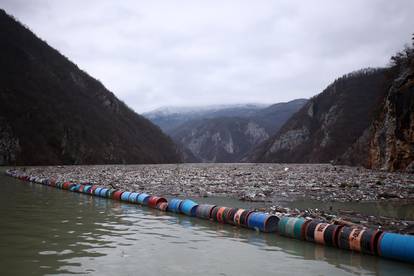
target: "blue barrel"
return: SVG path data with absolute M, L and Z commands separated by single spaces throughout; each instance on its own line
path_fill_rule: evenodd
M 89 193 L 89 192 L 92 187 L 91 185 L 86 185 L 83 190 L 83 193 Z
M 143 205 L 147 205 L 148 203 L 148 201 L 150 197 L 151 196 L 145 193 L 141 193 L 138 197 L 137 200 L 139 204 Z
M 198 205 L 199 204 L 191 200 L 187 199 L 181 203 L 180 208 L 179 208 L 181 212 L 189 216 L 195 216 L 196 214 L 196 212 Z
M 104 188 L 100 191 L 99 195 L 102 197 L 107 197 L 107 192 L 110 190 L 108 188 Z
M 129 197 L 131 193 L 132 192 L 123 192 L 121 196 L 121 200 L 124 201 L 129 201 Z
M 180 207 L 183 201 L 183 200 L 175 198 L 170 200 L 169 200 L 168 204 L 168 208 L 167 211 L 178 213 L 180 212 Z
M 104 188 L 101 187 L 99 187 L 95 189 L 94 194 L 94 195 L 99 196 L 100 195 L 100 191 Z
M 248 217 L 248 222 L 247 224 L 249 228 L 259 230 L 263 232 L 276 232 L 278 228 L 279 218 L 276 216 L 260 212 L 252 212 Z
M 136 203 L 137 201 L 137 199 L 139 195 L 139 193 L 135 192 L 131 192 L 133 193 L 130 193 L 128 200 L 129 201 L 133 203 Z
M 81 186 L 81 184 L 77 184 L 73 186 L 70 188 L 70 191 L 75 192 L 77 192 Z
M 384 233 L 380 239 L 379 244 L 379 252 L 382 257 L 390 258 L 407 262 L 414 263 L 414 236 L 397 234 L 395 233 Z

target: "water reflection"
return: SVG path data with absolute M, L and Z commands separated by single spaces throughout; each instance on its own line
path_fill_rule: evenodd
M 281 237 L 274 234 L 262 234 L 254 231 L 168 213 L 127 204 L 18 181 L 10 178 L 0 177 L 2 192 L 0 196 L 0 215 L 2 222 L 0 229 L 0 262 L 4 275 L 77 274 L 134 274 L 139 266 L 140 272 L 153 275 L 162 274 L 176 275 L 191 274 L 233 274 L 246 275 L 256 273 L 267 275 L 272 274 L 276 271 L 292 271 L 293 274 L 302 272 L 308 274 L 354 274 L 358 275 L 383 274 L 390 272 L 404 274 L 413 272 L 413 266 L 382 259 Z

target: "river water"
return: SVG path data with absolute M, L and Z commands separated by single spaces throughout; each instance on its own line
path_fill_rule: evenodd
M 0 174 L 0 275 L 9 275 L 89 274 L 98 275 L 291 275 L 414 275 L 414 266 L 377 257 L 359 254 L 282 237 L 275 234 L 264 234 L 249 230 L 169 213 L 162 212 L 137 206 L 24 182 Z

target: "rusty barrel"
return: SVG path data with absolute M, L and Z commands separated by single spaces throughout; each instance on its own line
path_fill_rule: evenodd
M 157 208 L 157 205 L 163 202 L 166 202 L 167 204 L 167 199 L 162 197 L 156 196 L 150 196 L 150 198 L 148 200 L 148 206 L 152 208 Z

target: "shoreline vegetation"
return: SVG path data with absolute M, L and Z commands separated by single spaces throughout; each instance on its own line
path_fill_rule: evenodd
M 385 203 L 405 204 L 414 203 L 414 175 L 407 173 L 394 173 L 364 169 L 359 167 L 337 166 L 329 164 L 179 164 L 157 165 L 104 165 L 70 166 L 22 167 L 12 168 L 34 177 L 54 179 L 55 181 L 98 184 L 110 188 L 141 192 L 169 197 L 180 197 L 213 199 L 217 197 L 229 198 L 242 201 L 255 202 L 255 208 L 264 211 L 278 215 L 288 214 L 294 216 L 318 219 L 334 223 L 381 229 L 401 233 L 414 234 L 414 214 L 408 218 L 392 217 L 379 214 L 360 213 L 352 209 L 353 204 L 376 202 L 380 204 Z M 323 208 L 288 208 L 286 203 L 297 200 L 311 200 L 319 202 Z M 330 203 L 341 202 L 349 204 L 350 209 L 332 210 Z

